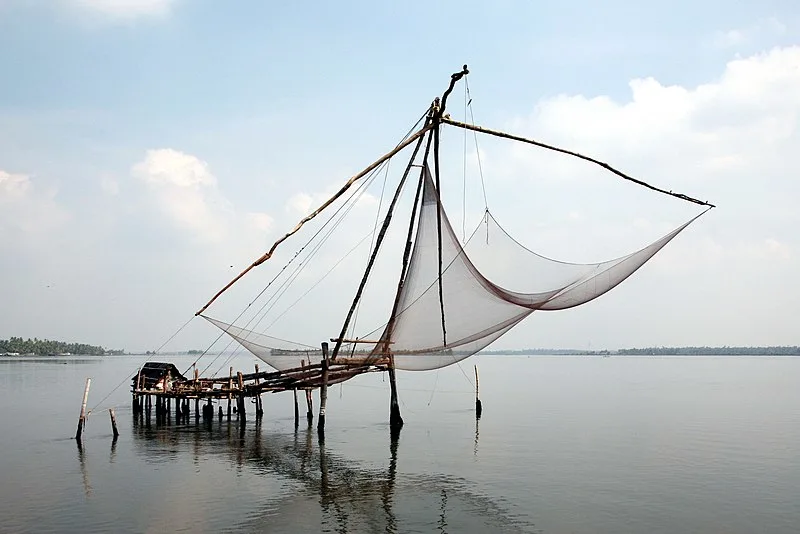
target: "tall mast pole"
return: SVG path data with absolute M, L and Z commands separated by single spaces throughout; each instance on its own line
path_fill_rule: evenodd
M 461 71 L 451 75 L 450 85 L 442 96 L 440 104 L 435 107 L 433 118 L 434 171 L 437 206 L 437 238 L 438 260 L 438 286 L 442 332 L 442 340 L 443 346 L 447 345 L 446 325 L 443 292 L 442 266 L 443 262 L 442 239 L 442 208 L 440 190 L 439 147 L 440 131 L 444 113 L 446 108 L 446 102 L 456 83 L 469 72 L 465 64 Z

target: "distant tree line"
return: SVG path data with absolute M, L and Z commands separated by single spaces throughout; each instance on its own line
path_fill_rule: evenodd
M 107 350 L 100 346 L 95 346 L 79 343 L 71 343 L 35 338 L 26 340 L 19 337 L 12 337 L 6 340 L 0 340 L 0 354 L 11 353 L 45 355 L 54 355 L 68 353 L 72 354 L 89 355 L 123 354 L 123 350 Z
M 724 346 L 722 347 L 659 347 L 620 349 L 617 353 L 623 355 L 727 355 L 734 356 L 738 355 L 745 356 L 778 355 L 782 355 L 793 356 L 800 355 L 800 347 L 796 346 L 740 347 L 736 347 Z
M 481 351 L 480 354 L 495 355 L 610 355 L 614 354 L 625 355 L 700 355 L 754 356 L 779 355 L 793 356 L 800 355 L 800 347 L 796 346 L 739 347 L 724 346 L 720 347 L 705 347 L 658 347 L 636 348 L 613 350 L 602 350 L 592 351 L 573 349 L 531 349 L 505 350 L 491 350 Z

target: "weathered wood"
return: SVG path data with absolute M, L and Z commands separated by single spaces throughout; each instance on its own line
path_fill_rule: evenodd
M 320 389 L 320 409 L 318 423 L 318 431 L 320 434 L 324 432 L 327 397 L 328 377 L 328 368 L 329 364 L 328 357 L 328 343 L 324 342 L 321 345 L 323 356 L 323 360 L 321 361 L 322 369 L 322 383 Z
M 597 165 L 622 178 L 657 192 L 678 198 L 693 203 L 711 208 L 716 206 L 708 202 L 696 199 L 683 194 L 662 189 L 630 176 L 620 171 L 606 163 L 583 154 L 531 139 L 491 129 L 465 123 L 451 119 L 448 117 L 443 117 L 440 122 L 460 128 L 511 140 L 517 141 L 533 145 L 538 147 L 572 156 Z
M 231 418 L 231 411 L 232 393 L 229 392 L 227 396 L 228 400 L 227 405 L 227 417 L 229 421 Z M 229 373 L 228 386 L 229 391 L 233 389 L 233 368 L 232 365 L 229 369 Z
M 482 405 L 481 401 L 479 397 L 479 383 L 478 370 L 477 365 L 474 365 L 475 375 L 476 400 L 475 404 L 476 406 L 476 418 L 480 418 L 482 414 Z
M 114 408 L 109 408 L 109 412 L 112 426 L 113 438 L 115 440 L 118 438 L 119 434 L 117 427 L 116 420 L 115 412 Z
M 81 408 L 78 425 L 75 440 L 81 440 L 83 428 L 85 424 L 86 414 L 86 408 L 88 400 L 88 396 L 91 382 L 91 378 L 86 378 L 85 388 L 82 401 Z
M 255 383 L 257 391 L 258 391 L 255 396 L 256 404 L 256 419 L 260 419 L 263 415 L 263 411 L 261 403 L 261 389 L 257 386 L 259 386 L 259 365 L 255 363 Z
M 393 429 L 398 430 L 403 426 L 404 422 L 400 414 L 398 399 L 395 370 L 393 363 L 393 361 L 388 370 L 390 381 L 390 428 Z
M 299 425 L 299 410 L 297 393 L 297 389 L 293 389 L 294 399 L 294 413 L 295 427 L 296 429 Z
M 334 343 L 338 342 L 345 343 L 359 344 L 357 343 L 370 344 L 376 344 L 381 342 L 381 340 L 376 340 L 354 339 L 348 339 L 330 338 L 330 342 Z M 395 342 L 387 342 L 390 344 Z M 387 343 L 386 341 L 382 343 Z

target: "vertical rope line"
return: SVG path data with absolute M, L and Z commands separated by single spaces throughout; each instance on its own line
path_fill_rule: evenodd
M 476 154 L 478 165 L 485 207 L 485 210 L 488 211 L 488 203 L 483 172 L 482 169 L 482 165 L 478 143 L 477 132 L 473 131 Z M 469 109 L 471 124 L 475 126 L 474 114 L 472 106 L 472 99 L 467 78 L 465 75 L 465 89 L 468 97 L 468 101 L 467 105 Z
M 466 233 L 465 229 L 466 221 L 466 186 L 467 164 L 467 135 L 465 130 L 464 134 L 463 145 L 463 164 L 462 166 L 463 170 L 462 201 L 462 242 L 466 242 Z M 467 86 L 465 82 L 464 97 L 464 121 L 467 122 L 467 115 L 468 97 Z M 465 81 L 466 83 L 466 77 L 465 75 Z

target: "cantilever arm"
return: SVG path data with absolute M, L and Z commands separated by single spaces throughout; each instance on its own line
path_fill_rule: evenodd
M 572 156 L 593 163 L 602 167 L 616 175 L 624 179 L 658 192 L 684 200 L 711 208 L 716 206 L 706 201 L 702 201 L 686 195 L 662 189 L 632 177 L 618 170 L 606 163 L 591 157 L 572 151 L 544 143 L 531 139 L 458 121 L 446 117 L 442 117 L 440 122 L 461 128 L 498 137 L 514 140 L 534 145 L 543 148 Z
M 202 314 L 217 298 L 251 270 L 269 259 L 280 244 L 300 230 L 303 225 L 315 217 L 331 204 L 344 194 L 356 181 L 362 178 L 380 165 L 417 140 L 431 129 L 434 125 L 430 124 L 425 126 L 370 165 L 360 172 L 349 179 L 336 193 L 317 208 L 316 210 L 305 217 L 290 231 L 283 236 L 274 243 L 269 250 L 257 259 L 214 295 L 200 310 L 195 313 L 195 316 Z

